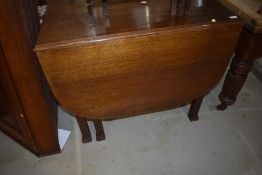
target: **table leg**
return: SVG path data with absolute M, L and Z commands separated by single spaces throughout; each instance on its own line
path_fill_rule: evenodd
M 98 141 L 105 140 L 105 135 L 103 126 L 102 121 L 103 120 L 93 120 L 94 125 L 96 130 L 96 140 Z
M 219 95 L 219 99 L 221 102 L 221 104 L 217 106 L 217 109 L 222 111 L 226 109 L 227 107 L 228 106 L 234 104 L 234 103 L 236 100 L 236 98 L 243 86 L 246 80 L 248 73 L 249 73 L 252 66 L 252 61 L 248 62 L 246 62 L 242 61 L 235 57 L 234 57 L 231 64 L 229 71 L 227 73 L 222 90 L 222 91 Z
M 195 121 L 199 120 L 198 113 L 202 103 L 203 99 L 203 97 L 196 99 L 192 101 L 188 115 L 190 121 Z
M 80 116 L 75 116 L 75 117 L 77 121 L 82 134 L 82 142 L 85 143 L 91 142 L 92 140 L 91 134 L 89 128 L 88 123 L 86 118 L 78 117 Z
M 218 111 L 219 110 L 225 110 L 228 106 L 233 104 L 236 100 L 236 98 L 244 84 L 252 66 L 253 61 L 261 56 L 262 56 L 262 51 L 261 47 L 262 43 L 262 34 L 258 34 L 250 32 L 246 27 L 244 27 L 241 34 L 235 50 L 235 56 L 232 61 L 231 64 L 230 68 L 227 73 L 222 90 L 222 91 L 219 95 L 219 99 L 221 102 L 221 104 L 217 106 Z

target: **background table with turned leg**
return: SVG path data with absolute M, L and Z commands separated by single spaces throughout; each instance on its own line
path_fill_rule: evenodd
M 256 0 L 220 0 L 224 5 L 233 10 L 242 17 L 245 21 L 245 26 L 244 26 L 236 47 L 235 50 L 235 55 L 232 60 L 230 67 L 227 73 L 221 93 L 219 94 L 219 98 L 222 103 L 216 107 L 220 110 L 224 110 L 230 105 L 234 104 L 239 93 L 244 84 L 251 69 L 254 60 L 260 58 L 262 55 L 262 14 L 261 16 L 262 1 Z

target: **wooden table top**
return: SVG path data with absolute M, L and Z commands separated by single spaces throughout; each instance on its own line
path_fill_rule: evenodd
M 170 0 L 117 0 L 111 0 L 105 5 L 98 3 L 93 3 L 92 6 L 93 17 L 86 7 L 85 0 L 48 0 L 48 4 L 47 15 L 44 20 L 40 33 L 37 45 L 35 50 L 44 50 L 50 48 L 64 46 L 74 43 L 90 42 L 102 40 L 110 38 L 112 36 L 120 36 L 129 33 L 140 33 L 138 32 L 148 33 L 165 28 L 181 27 L 201 25 L 204 26 L 218 24 L 226 22 L 232 22 L 232 20 L 240 20 L 234 18 L 235 14 L 223 6 L 216 0 L 192 0 L 190 10 L 184 10 L 183 1 L 182 2 L 175 11 L 176 15 L 171 15 L 170 10 Z
M 261 16 L 258 12 L 258 10 L 262 3 L 262 0 L 219 0 L 220 2 L 232 10 L 242 18 L 244 19 L 248 28 L 255 33 L 262 33 L 262 14 Z

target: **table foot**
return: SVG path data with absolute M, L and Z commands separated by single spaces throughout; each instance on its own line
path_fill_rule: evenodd
M 99 141 L 105 140 L 105 135 L 103 126 L 102 121 L 103 120 L 93 120 L 94 125 L 96 130 L 96 140 Z
M 189 120 L 193 122 L 194 121 L 195 121 L 199 120 L 198 113 L 202 103 L 203 99 L 203 97 L 196 99 L 192 101 L 188 115 Z
M 227 105 L 222 103 L 219 105 L 218 104 L 216 108 L 218 109 L 216 110 L 223 111 L 227 109 Z
M 222 91 L 219 95 L 219 99 L 221 102 L 221 104 L 217 106 L 217 109 L 223 111 L 227 108 L 227 106 L 234 104 L 236 100 L 236 98 L 244 84 L 246 80 L 248 74 L 252 66 L 252 62 L 246 62 L 238 60 L 236 57 L 234 57 L 231 63 L 230 69 L 228 70 L 223 86 Z
M 78 117 L 80 116 L 75 116 L 76 119 L 79 126 L 80 130 L 82 134 L 82 141 L 83 143 L 87 143 L 92 141 L 92 139 L 90 131 L 87 120 L 86 118 Z

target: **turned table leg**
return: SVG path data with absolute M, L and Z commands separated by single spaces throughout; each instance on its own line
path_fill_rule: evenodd
M 82 142 L 85 143 L 91 142 L 92 140 L 91 134 L 89 128 L 88 123 L 86 118 L 78 117 L 80 116 L 75 116 L 76 119 L 78 123 L 80 130 L 82 134 Z
M 96 140 L 98 141 L 105 140 L 105 135 L 103 126 L 102 121 L 103 120 L 93 120 L 94 125 L 96 130 Z
M 239 58 L 234 57 L 232 61 L 231 66 L 228 72 L 227 73 L 222 90 L 222 91 L 219 95 L 219 99 L 221 102 L 221 104 L 217 106 L 217 109 L 222 111 L 226 109 L 228 105 L 233 105 L 236 100 L 236 98 L 244 84 L 247 78 L 247 76 L 252 66 L 252 62 L 246 62 L 239 60 L 237 59 Z
M 262 56 L 262 51 L 261 47 L 262 43 L 262 34 L 256 34 L 251 32 L 245 27 L 244 27 L 241 34 L 235 50 L 235 56 L 232 61 L 231 64 L 230 68 L 227 73 L 222 90 L 222 91 L 219 95 L 219 99 L 221 102 L 221 104 L 217 106 L 218 111 L 219 110 L 225 110 L 228 106 L 233 104 L 236 100 L 236 98 L 244 84 L 252 66 L 253 61 L 261 56 Z
M 198 113 L 202 103 L 203 99 L 203 97 L 196 99 L 192 101 L 188 115 L 190 121 L 195 121 L 199 120 Z

